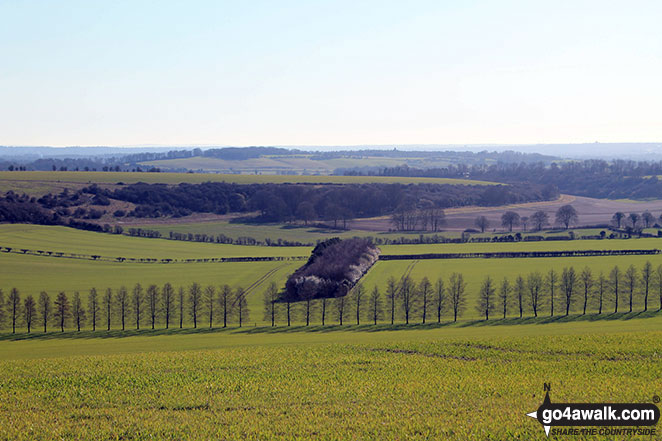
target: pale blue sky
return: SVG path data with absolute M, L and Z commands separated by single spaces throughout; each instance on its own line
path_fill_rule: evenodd
M 308 145 L 502 143 L 662 141 L 662 2 L 658 1 L 309 1 L 40 1 L 0 0 L 0 145 Z

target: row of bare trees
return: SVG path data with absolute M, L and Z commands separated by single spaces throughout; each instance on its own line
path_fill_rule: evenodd
M 646 228 L 653 227 L 657 219 L 662 226 L 662 214 L 657 218 L 647 210 L 642 213 L 631 212 L 627 216 L 625 213 L 618 211 L 612 217 L 612 222 L 619 230 L 623 224 L 624 225 L 628 226 L 634 230 L 641 228 Z
M 36 299 L 30 294 L 22 302 L 19 290 L 12 287 L 5 302 L 3 290 L 0 290 L 0 330 L 8 323 L 14 334 L 18 326 L 24 325 L 29 334 L 36 324 L 43 328 L 43 332 L 47 332 L 49 325 L 57 326 L 62 332 L 71 324 L 78 332 L 87 325 L 93 331 L 104 327 L 110 331 L 114 324 L 124 330 L 129 326 L 134 326 L 137 330 L 146 325 L 153 329 L 162 324 L 166 329 L 177 324 L 183 328 L 186 315 L 195 329 L 203 323 L 211 328 L 221 324 L 226 328 L 231 321 L 241 327 L 249 318 L 250 311 L 247 303 L 245 290 L 240 287 L 234 289 L 227 285 L 216 287 L 212 285 L 204 287 L 197 283 L 193 283 L 187 287 L 181 286 L 177 289 L 168 282 L 161 287 L 153 284 L 144 289 L 139 282 L 130 290 L 123 286 L 115 290 L 108 288 L 100 293 L 95 287 L 89 290 L 86 306 L 79 292 L 75 292 L 70 300 L 65 292 L 59 292 L 53 302 L 48 292 L 42 291 Z
M 312 299 L 295 303 L 279 301 L 277 285 L 271 284 L 264 296 L 264 320 L 274 326 L 281 322 L 289 326 L 295 321 L 303 323 L 307 326 L 316 321 L 323 325 L 333 322 L 340 325 L 350 322 L 358 324 L 365 323 L 376 323 L 385 321 L 395 324 L 396 320 L 402 319 L 406 324 L 419 319 L 424 323 L 432 321 L 441 322 L 443 314 L 450 313 L 455 322 L 464 313 L 466 305 L 466 283 L 462 274 L 453 272 L 448 279 L 439 278 L 433 284 L 426 276 L 417 284 L 408 274 L 399 280 L 391 277 L 387 280 L 385 292 L 381 292 L 376 285 L 369 293 L 363 284 L 359 283 L 346 296 L 333 298 Z
M 498 316 L 504 318 L 508 317 L 541 316 L 569 315 L 573 311 L 581 311 L 582 316 L 591 311 L 601 314 L 613 309 L 614 313 L 626 311 L 633 312 L 635 304 L 642 304 L 642 311 L 648 311 L 654 297 L 659 297 L 659 310 L 662 310 L 662 264 L 654 269 L 649 261 L 639 269 L 632 265 L 624 270 L 615 265 L 608 274 L 596 274 L 588 267 L 578 270 L 571 266 L 561 270 L 551 269 L 545 274 L 536 271 L 510 279 L 504 278 L 498 281 L 491 276 L 486 276 L 477 291 L 476 312 L 486 320 Z M 301 322 L 308 326 L 314 321 L 325 325 L 330 321 L 340 325 L 350 322 L 354 324 L 404 321 L 405 325 L 412 322 L 425 323 L 432 321 L 441 322 L 444 317 L 456 322 L 466 311 L 468 293 L 464 275 L 455 271 L 445 280 L 439 277 L 433 284 L 426 276 L 417 283 L 408 275 L 398 280 L 391 276 L 387 281 L 383 295 L 376 285 L 368 294 L 363 284 L 357 284 L 347 296 L 330 299 L 317 299 L 294 303 L 278 303 L 278 288 L 273 283 L 265 293 L 264 302 L 264 320 L 274 326 L 281 322 L 289 326 L 294 322 Z
M 501 219 L 501 226 L 508 229 L 511 233 L 514 227 L 521 226 L 523 231 L 527 231 L 529 227 L 535 231 L 539 231 L 550 225 L 550 220 L 549 216 L 545 211 L 539 210 L 534 213 L 530 216 L 520 216 L 516 211 L 507 211 L 502 214 Z M 555 219 L 556 224 L 563 226 L 567 229 L 572 225 L 577 223 L 579 218 L 576 209 L 571 205 L 565 205 L 556 210 Z M 474 225 L 482 231 L 480 232 L 485 232 L 491 225 L 489 219 L 482 215 L 475 218 Z
M 29 333 L 36 326 L 42 326 L 45 333 L 50 325 L 57 326 L 62 331 L 71 323 L 79 331 L 87 325 L 94 331 L 101 327 L 111 330 L 113 323 L 125 330 L 129 322 L 138 329 L 147 323 L 153 329 L 159 324 L 167 328 L 176 323 L 182 328 L 186 314 L 195 329 L 203 323 L 211 328 L 215 325 L 226 327 L 232 321 L 241 327 L 250 317 L 244 288 L 232 289 L 229 285 L 203 287 L 197 283 L 175 289 L 169 282 L 160 287 L 151 284 L 146 290 L 138 283 L 130 291 L 125 287 L 100 293 L 93 288 L 89 291 L 86 307 L 77 291 L 70 300 L 64 291 L 59 293 L 53 302 L 45 291 L 36 299 L 30 294 L 22 302 L 19 290 L 12 288 L 6 299 L 0 289 L 0 328 L 7 322 L 13 332 L 23 324 Z M 625 270 L 616 265 L 607 273 L 594 274 L 588 266 L 579 271 L 572 266 L 559 270 L 551 269 L 544 274 L 536 271 L 510 279 L 495 280 L 492 276 L 486 276 L 479 287 L 475 310 L 487 321 L 495 316 L 509 317 L 569 315 L 571 311 L 581 311 L 582 316 L 590 311 L 600 314 L 611 310 L 615 313 L 624 311 L 633 312 L 635 304 L 642 305 L 641 310 L 646 312 L 656 296 L 660 299 L 658 309 L 662 311 L 662 264 L 654 268 L 648 260 L 640 269 L 630 264 Z M 384 294 L 376 285 L 369 293 L 361 282 L 346 296 L 329 299 L 310 299 L 295 303 L 281 300 L 278 286 L 272 282 L 264 293 L 264 320 L 272 326 L 301 322 L 307 326 L 316 321 L 324 325 L 333 322 L 342 325 L 351 322 L 356 324 L 385 322 L 394 324 L 398 321 L 427 323 L 432 321 L 441 322 L 443 317 L 456 321 L 465 314 L 467 303 L 467 284 L 462 273 L 454 272 L 447 279 L 439 278 L 433 282 L 424 276 L 417 284 L 408 274 L 398 280 L 391 276 L 387 281 Z
M 608 274 L 600 273 L 596 275 L 588 266 L 579 272 L 571 266 L 559 271 L 551 269 L 544 275 L 539 272 L 533 272 L 525 276 L 517 276 L 514 281 L 507 278 L 497 281 L 488 275 L 482 282 L 476 307 L 478 313 L 487 320 L 496 313 L 503 318 L 517 314 L 520 318 L 528 311 L 537 318 L 545 309 L 551 317 L 560 313 L 568 316 L 572 310 L 580 309 L 583 316 L 590 310 L 601 314 L 611 308 L 615 314 L 625 309 L 629 312 L 633 312 L 635 303 L 643 304 L 642 311 L 648 311 L 651 298 L 655 295 L 659 297 L 659 310 L 662 310 L 662 264 L 654 269 L 651 263 L 647 261 L 640 270 L 631 265 L 624 270 L 615 265 Z
M 433 232 L 440 231 L 442 226 L 446 224 L 444 209 L 430 206 L 425 208 L 416 208 L 404 205 L 397 208 L 391 216 L 391 222 L 397 231 L 425 231 L 429 230 Z

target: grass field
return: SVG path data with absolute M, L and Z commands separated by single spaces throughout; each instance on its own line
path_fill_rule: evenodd
M 314 159 L 309 155 L 302 154 L 294 156 L 266 155 L 256 158 L 241 160 L 227 160 L 209 157 L 195 157 L 152 161 L 141 163 L 146 167 L 159 167 L 163 169 L 180 169 L 228 172 L 253 173 L 257 170 L 269 173 L 287 172 L 300 174 L 305 173 L 314 173 L 326 175 L 331 174 L 338 168 L 373 167 L 393 167 L 405 165 L 418 168 L 445 167 L 452 163 L 448 158 L 439 157 L 435 158 L 408 157 L 400 158 L 381 157 L 377 156 L 347 157 L 341 157 L 326 159 Z
M 332 237 L 348 238 L 353 237 L 370 237 L 394 240 L 404 238 L 412 240 L 418 239 L 421 235 L 427 237 L 436 235 L 451 238 L 458 238 L 462 236 L 462 231 L 443 231 L 434 233 L 426 232 L 386 232 L 372 231 L 356 229 L 346 230 L 339 230 L 309 226 L 302 224 L 259 224 L 231 222 L 225 220 L 188 222 L 183 219 L 170 222 L 150 223 L 149 218 L 138 222 L 133 222 L 127 228 L 133 226 L 161 232 L 164 237 L 168 237 L 169 232 L 218 235 L 223 234 L 232 238 L 249 237 L 262 241 L 268 238 L 272 240 L 278 239 L 308 243 L 312 243 Z M 550 230 L 537 232 L 519 232 L 523 235 L 562 236 L 567 237 L 568 231 Z M 605 229 L 586 228 L 572 230 L 576 236 L 589 235 L 597 235 Z M 504 236 L 505 232 L 491 233 L 472 233 L 470 237 L 485 237 Z M 648 233 L 656 234 L 657 230 L 648 229 Z
M 309 183 L 313 184 L 378 183 L 429 183 L 462 185 L 493 185 L 489 182 L 459 179 L 441 178 L 393 177 L 367 176 L 335 176 L 246 174 L 188 173 L 109 172 L 82 172 L 10 171 L 0 171 L 0 192 L 12 191 L 36 195 L 43 194 L 54 191 L 60 191 L 67 186 L 75 188 L 94 183 L 101 184 L 128 184 L 140 182 L 151 183 L 177 184 L 182 183 L 224 182 L 241 184 L 264 183 Z
M 152 258 L 170 258 L 174 259 L 191 258 L 229 257 L 309 256 L 311 247 L 266 247 L 203 243 L 133 237 L 84 231 L 60 226 L 40 226 L 24 224 L 1 224 L 0 229 L 0 246 L 38 250 L 60 251 L 69 253 L 96 254 L 113 257 Z
M 379 232 L 360 230 L 338 230 L 327 228 L 322 228 L 300 224 L 267 224 L 233 223 L 224 221 L 169 223 L 151 224 L 146 219 L 146 223 L 137 225 L 141 228 L 153 230 L 161 232 L 164 237 L 168 237 L 169 232 L 218 235 L 223 234 L 231 238 L 250 237 L 262 241 L 268 238 L 272 240 L 280 239 L 305 243 L 314 243 L 318 240 L 322 240 L 334 237 L 346 238 L 357 237 L 371 237 L 389 239 L 398 239 L 403 237 L 411 239 L 418 239 L 421 233 L 417 232 Z M 459 237 L 461 233 L 455 232 L 437 233 L 446 237 Z M 435 234 L 427 232 L 423 236 L 429 236 Z
M 654 343 L 662 338 L 662 317 L 644 319 L 509 326 L 459 326 L 368 332 L 361 328 L 337 327 L 285 330 L 253 329 L 161 335 L 149 333 L 123 338 L 95 338 L 89 333 L 79 336 L 68 333 L 19 341 L 0 335 L 0 408 L 5 423 L 0 424 L 0 439 L 26 440 L 39 439 L 216 439 L 277 440 L 306 439 L 342 440 L 405 439 L 483 440 L 546 439 L 540 423 L 524 415 L 542 404 L 544 381 L 552 385 L 552 400 L 564 402 L 648 402 L 658 394 L 662 372 L 661 353 Z M 614 439 L 576 436 L 572 439 Z
M 26 255 L 2 252 L 0 256 L 0 286 L 6 293 L 13 287 L 18 288 L 24 297 L 45 290 L 53 295 L 62 290 L 70 294 L 77 290 L 85 295 L 92 286 L 102 290 L 108 287 L 116 289 L 123 285 L 130 287 L 137 283 L 162 285 L 167 281 L 177 286 L 186 286 L 196 282 L 206 285 L 224 285 L 248 287 L 259 282 L 248 297 L 249 306 L 252 311 L 251 323 L 262 323 L 262 294 L 272 280 L 282 287 L 286 279 L 303 262 L 297 261 L 210 263 L 168 263 L 109 262 Z M 224 245 L 128 237 L 82 231 L 61 227 L 22 225 L 1 225 L 0 230 L 0 246 L 125 257 L 188 258 L 243 256 L 308 256 L 310 247 L 268 247 Z M 504 276 L 513 281 L 518 274 L 525 276 L 532 271 L 539 271 L 544 274 L 551 268 L 561 271 L 564 267 L 572 265 L 579 271 L 588 265 L 596 276 L 601 272 L 607 275 L 613 266 L 619 265 L 623 271 L 631 264 L 640 269 L 647 260 L 655 267 L 662 263 L 662 256 L 633 256 L 515 259 L 477 259 L 386 261 L 379 261 L 362 280 L 369 292 L 376 285 L 384 293 L 387 279 L 392 276 L 399 280 L 407 272 L 417 282 L 425 276 L 434 282 L 439 276 L 447 281 L 452 272 L 462 272 L 467 283 L 467 308 L 464 318 L 471 319 L 480 317 L 474 307 L 482 279 L 489 274 L 499 283 Z M 444 252 L 560 250 L 567 249 L 657 249 L 662 243 L 659 239 L 631 239 L 629 240 L 575 241 L 524 243 L 455 244 L 382 246 L 383 254 L 439 253 Z M 642 303 L 641 289 L 637 289 L 634 308 L 640 311 Z M 649 300 L 651 308 L 660 304 L 654 289 Z M 560 295 L 557 299 L 557 311 L 561 311 Z M 419 321 L 419 316 L 415 313 L 412 321 Z M 621 310 L 626 306 L 622 297 Z M 530 314 L 527 303 L 526 314 Z M 542 315 L 548 310 L 544 306 Z

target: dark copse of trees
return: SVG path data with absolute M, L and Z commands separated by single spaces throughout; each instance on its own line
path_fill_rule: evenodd
M 418 169 L 404 166 L 382 169 L 380 174 L 387 176 L 402 176 L 467 178 L 508 183 L 529 183 L 554 187 L 563 193 L 590 197 L 615 199 L 624 198 L 642 199 L 659 196 L 662 192 L 662 181 L 658 178 L 662 173 L 662 161 L 634 161 L 620 160 L 608 161 L 591 159 L 593 160 L 574 161 L 546 164 L 542 162 L 532 163 L 505 163 L 469 165 L 451 165 L 444 168 Z
M 515 203 L 546 200 L 557 197 L 558 193 L 544 186 L 514 185 L 485 186 L 433 184 L 347 184 L 341 185 L 279 184 L 255 184 L 247 185 L 223 183 L 181 184 L 176 186 L 138 183 L 113 191 L 103 190 L 95 186 L 87 187 L 84 192 L 133 203 L 137 205 L 134 211 L 127 215 L 139 217 L 184 216 L 194 212 L 217 213 L 256 211 L 260 213 L 257 220 L 270 222 L 323 220 L 337 222 L 353 218 L 387 215 L 400 211 L 421 208 L 443 208 L 470 205 L 492 206 Z
M 368 240 L 361 238 L 356 238 L 344 240 L 333 238 L 318 244 L 314 249 L 307 263 L 296 271 L 287 279 L 285 292 L 281 295 L 281 300 L 291 302 L 322 298 L 344 297 L 350 290 L 378 259 L 379 249 Z

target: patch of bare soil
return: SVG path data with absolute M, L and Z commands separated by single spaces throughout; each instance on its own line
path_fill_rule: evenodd
M 540 210 L 547 213 L 551 223 L 554 223 L 556 210 L 563 205 L 570 204 L 576 209 L 579 215 L 579 223 L 575 226 L 584 226 L 610 223 L 614 213 L 620 211 L 627 215 L 632 212 L 641 213 L 648 210 L 657 218 L 662 214 L 662 200 L 634 202 L 592 198 L 567 195 L 563 195 L 558 199 L 554 201 L 537 202 L 495 207 L 465 207 L 446 209 L 446 224 L 443 230 L 450 231 L 462 231 L 468 228 L 476 228 L 474 223 L 477 216 L 486 216 L 490 224 L 489 231 L 502 231 L 501 222 L 501 215 L 506 211 L 515 211 L 522 217 L 529 217 L 535 212 Z M 355 219 L 348 224 L 351 229 L 370 231 L 388 231 L 394 228 L 389 217 L 385 216 L 377 218 Z

